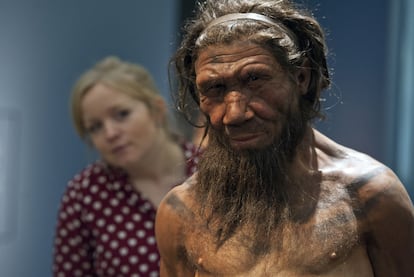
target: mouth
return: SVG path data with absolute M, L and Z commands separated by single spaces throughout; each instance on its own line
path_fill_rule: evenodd
M 236 149 L 247 149 L 260 148 L 263 134 L 244 134 L 246 135 L 241 135 L 229 136 L 229 140 L 232 147 Z
M 113 147 L 111 150 L 112 153 L 115 154 L 120 154 L 125 151 L 125 149 L 129 146 L 127 145 L 118 145 L 120 146 Z

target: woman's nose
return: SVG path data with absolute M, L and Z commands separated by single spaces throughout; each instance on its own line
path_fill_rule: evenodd
M 119 133 L 119 129 L 116 123 L 112 122 L 108 121 L 110 122 L 106 122 L 104 128 L 104 134 L 106 139 L 110 140 L 116 137 Z
M 249 107 L 249 98 L 241 92 L 234 91 L 227 94 L 224 99 L 225 103 L 225 114 L 223 118 L 223 124 L 228 125 L 237 125 L 242 123 L 252 118 L 253 117 L 253 113 Z

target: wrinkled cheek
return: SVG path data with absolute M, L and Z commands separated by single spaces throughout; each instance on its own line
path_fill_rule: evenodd
M 270 101 L 267 101 L 263 99 L 259 99 L 259 100 L 256 99 L 255 101 L 251 101 L 250 105 L 249 103 L 249 108 L 254 111 L 255 116 L 259 118 L 264 121 L 279 121 L 285 112 L 284 109 L 277 104 Z
M 272 142 L 280 140 L 282 133 L 284 123 L 280 118 L 279 120 L 273 121 L 269 121 L 265 128 L 264 132 L 265 132 L 270 143 L 271 142 Z

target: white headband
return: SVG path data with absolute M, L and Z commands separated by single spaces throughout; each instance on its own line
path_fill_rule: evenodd
M 205 29 L 207 29 L 212 26 L 215 25 L 228 21 L 231 21 L 241 19 L 247 19 L 252 20 L 265 22 L 274 25 L 280 25 L 275 22 L 275 21 L 268 17 L 261 14 L 255 13 L 230 13 L 232 14 L 227 14 L 223 16 L 217 18 L 210 22 Z
M 197 45 L 199 41 L 204 36 L 206 31 L 211 27 L 225 22 L 237 20 L 241 20 L 245 19 L 248 20 L 252 20 L 266 23 L 275 26 L 280 29 L 285 33 L 286 37 L 290 41 L 289 43 L 295 44 L 296 37 L 292 31 L 288 29 L 285 25 L 280 22 L 274 20 L 267 16 L 261 14 L 255 13 L 230 13 L 212 20 L 201 33 L 196 42 Z

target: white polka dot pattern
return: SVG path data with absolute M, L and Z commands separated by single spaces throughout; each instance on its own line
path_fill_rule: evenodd
M 101 162 L 95 162 L 78 174 L 69 182 L 65 193 L 62 198 L 61 206 L 59 212 L 54 244 L 54 255 L 53 272 L 55 277 L 92 276 L 149 276 L 154 277 L 159 276 L 159 255 L 156 245 L 154 229 L 154 223 L 156 211 L 154 206 L 145 199 L 141 198 L 140 193 L 135 191 L 128 182 L 128 178 L 124 173 L 106 166 Z M 198 157 L 196 149 L 191 143 L 184 143 L 183 147 L 187 160 L 187 176 L 192 175 L 195 171 Z

